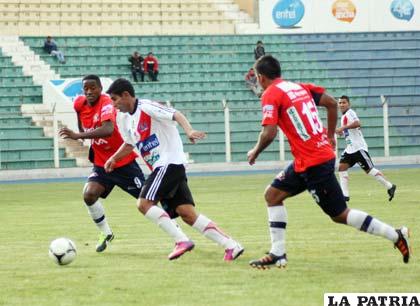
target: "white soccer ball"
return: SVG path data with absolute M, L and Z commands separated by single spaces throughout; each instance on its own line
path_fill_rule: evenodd
M 62 237 L 64 238 L 58 238 L 52 241 L 49 248 L 49 256 L 53 261 L 59 265 L 66 265 L 70 263 L 75 259 L 77 253 L 75 244 L 72 240 Z

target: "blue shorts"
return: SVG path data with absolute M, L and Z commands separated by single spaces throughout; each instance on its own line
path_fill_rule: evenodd
M 308 168 L 305 172 L 297 173 L 294 170 L 293 163 L 291 164 L 274 179 L 271 185 L 273 187 L 287 192 L 294 196 L 306 190 L 308 190 L 316 202 L 326 214 L 331 217 L 335 217 L 341 214 L 347 207 L 341 188 L 334 173 L 335 163 L 335 159 L 334 159 L 322 164 Z
M 106 198 L 115 186 L 116 185 L 137 199 L 139 196 L 143 185 L 145 180 L 144 175 L 142 171 L 136 161 L 134 161 L 126 165 L 115 169 L 111 173 L 106 173 L 103 167 L 95 166 L 93 167 L 92 171 L 87 180 L 89 182 L 97 182 L 105 187 L 105 191 L 99 196 L 102 198 Z

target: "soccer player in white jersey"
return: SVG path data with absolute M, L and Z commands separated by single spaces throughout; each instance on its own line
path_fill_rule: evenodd
M 346 201 L 349 201 L 350 197 L 348 184 L 349 180 L 349 176 L 347 170 L 357 163 L 366 173 L 374 178 L 386 188 L 389 196 L 389 202 L 393 199 L 396 189 L 396 185 L 389 182 L 379 170 L 375 168 L 368 152 L 368 147 L 361 131 L 361 123 L 355 111 L 350 108 L 350 101 L 348 96 L 343 95 L 338 102 L 341 113 L 342 111 L 341 126 L 335 130 L 337 134 L 345 137 L 346 147 L 340 158 L 339 167 L 340 184 Z
M 221 231 L 212 220 L 203 215 L 196 212 L 193 198 L 187 183 L 185 168 L 186 159 L 181 138 L 176 126 L 176 122 L 183 128 L 187 136 L 192 143 L 205 137 L 204 132 L 194 130 L 185 116 L 180 112 L 172 108 L 165 107 L 156 102 L 144 99 L 137 99 L 132 84 L 126 79 L 117 79 L 112 83 L 107 92 L 111 97 L 114 107 L 120 111 L 117 118 L 117 124 L 123 138 L 124 142 L 116 153 L 108 159 L 105 165 L 106 171 L 111 172 L 118 161 L 137 148 L 147 165 L 152 171 L 145 183 L 137 203 L 139 211 L 160 227 L 175 240 L 175 249 L 168 255 L 169 260 L 175 259 L 194 248 L 194 243 L 170 220 L 179 216 L 188 224 L 205 236 L 225 248 L 224 261 L 232 261 L 243 253 L 244 249 L 240 244 Z M 156 205 L 160 201 L 162 208 Z

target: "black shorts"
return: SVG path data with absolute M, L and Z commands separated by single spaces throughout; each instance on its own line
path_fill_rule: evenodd
M 343 152 L 340 159 L 340 163 L 344 163 L 350 165 L 348 166 L 352 167 L 357 163 L 363 170 L 367 172 L 374 167 L 374 165 L 368 152 L 363 150 L 359 150 L 359 151 L 350 154 L 345 152 L 346 151 Z
M 179 205 L 186 204 L 195 205 L 192 195 L 187 183 L 187 179 L 184 165 L 169 164 L 169 165 L 156 168 L 148 177 L 141 192 L 140 197 L 153 201 L 160 201 L 163 209 L 168 213 L 171 218 L 175 218 L 179 215 L 176 213 L 176 209 Z
M 293 163 L 291 164 L 274 179 L 271 185 L 273 187 L 287 192 L 294 196 L 306 190 L 308 190 L 317 203 L 325 213 L 331 217 L 335 217 L 341 214 L 347 207 L 341 188 L 334 173 L 335 163 L 335 158 L 325 163 L 309 168 L 304 172 L 300 173 L 296 173 L 294 170 Z
M 145 180 L 144 175 L 142 171 L 136 161 L 134 161 L 126 165 L 115 169 L 111 173 L 106 173 L 103 167 L 94 166 L 92 172 L 89 176 L 87 180 L 89 182 L 97 182 L 104 186 L 106 190 L 99 196 L 102 198 L 106 198 L 112 190 L 115 185 L 119 186 L 122 189 L 137 199 L 139 197 L 141 189 L 144 184 Z

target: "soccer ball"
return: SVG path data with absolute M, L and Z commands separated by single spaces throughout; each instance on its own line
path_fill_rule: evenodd
M 75 259 L 76 255 L 76 246 L 72 240 L 62 237 L 64 238 L 58 238 L 52 241 L 49 248 L 49 256 L 53 261 L 59 265 L 66 265 L 70 263 Z

